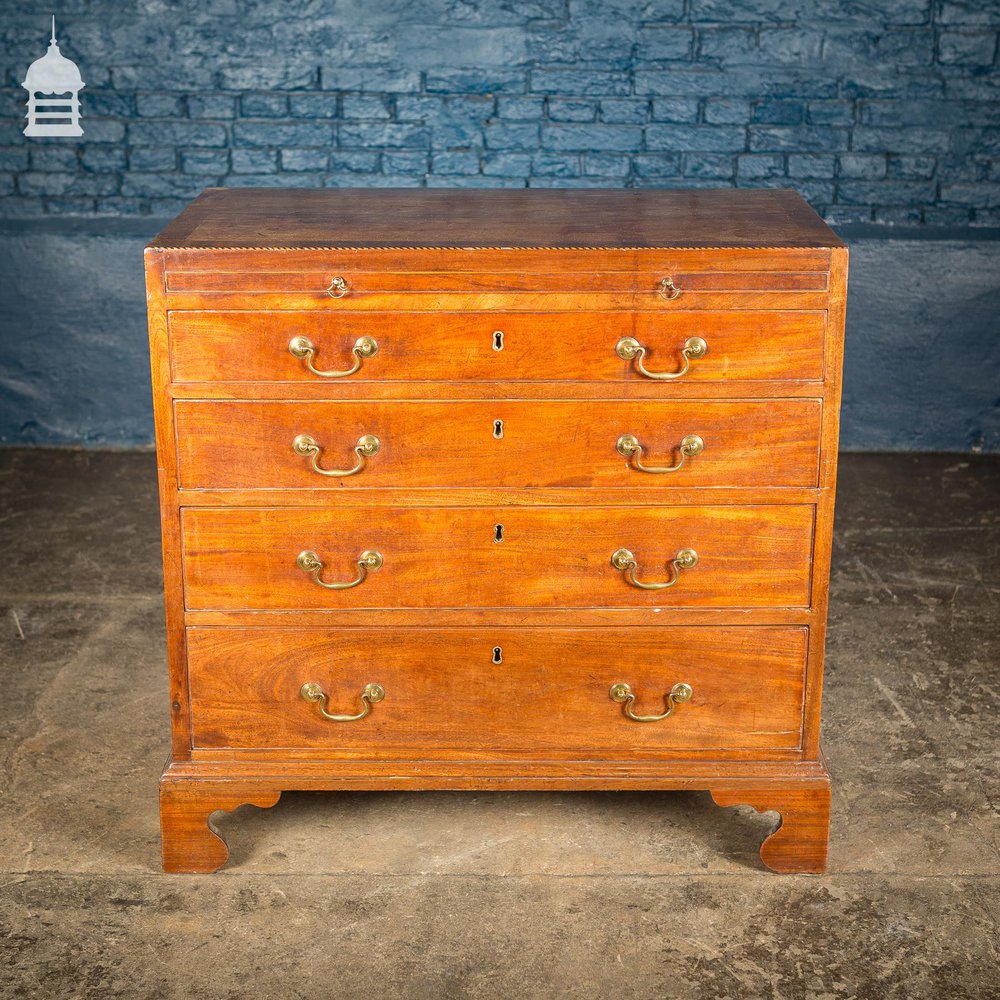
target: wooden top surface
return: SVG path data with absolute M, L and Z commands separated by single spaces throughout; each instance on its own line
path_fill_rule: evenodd
M 845 245 L 794 190 L 710 190 L 644 189 L 599 190 L 327 189 L 209 188 L 196 199 L 151 242 L 151 247 L 194 249 L 253 248 L 633 248 L 772 247 L 827 248 Z

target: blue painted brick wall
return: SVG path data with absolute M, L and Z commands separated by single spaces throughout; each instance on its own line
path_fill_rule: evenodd
M 997 71 L 998 0 L 816 0 L 340 0 L 271 4 L 216 0 L 152 3 L 73 0 L 56 8 L 62 52 L 77 61 L 84 75 L 82 139 L 28 140 L 22 135 L 25 67 L 46 50 L 48 7 L 0 3 L 0 205 L 5 216 L 72 215 L 171 215 L 204 187 L 215 185 L 346 186 L 776 186 L 796 188 L 832 222 L 1000 226 L 1000 76 Z

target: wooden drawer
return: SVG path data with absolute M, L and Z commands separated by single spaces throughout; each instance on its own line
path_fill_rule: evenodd
M 732 506 L 449 508 L 187 508 L 182 511 L 185 595 L 190 610 L 543 607 L 804 607 L 809 605 L 810 559 L 814 510 L 812 506 Z M 363 551 L 378 551 L 385 563 L 352 589 L 327 590 L 296 564 L 301 552 L 314 551 L 324 566 L 320 578 L 328 582 L 347 582 L 358 575 L 356 563 Z M 669 589 L 650 591 L 631 586 L 610 559 L 623 547 L 635 554 L 637 580 L 663 582 L 677 574 L 678 582 Z M 694 549 L 700 561 L 692 568 L 675 570 L 671 562 L 684 549 Z
M 350 381 L 477 380 L 523 381 L 636 381 L 658 385 L 669 394 L 671 381 L 650 381 L 614 352 L 619 339 L 632 336 L 647 348 L 645 365 L 652 371 L 678 372 L 683 362 L 681 352 L 688 338 L 701 337 L 708 346 L 707 354 L 691 363 L 684 382 L 744 380 L 817 380 L 823 377 L 825 310 L 689 311 L 683 308 L 657 312 L 457 312 L 259 311 L 173 311 L 168 314 L 172 378 L 179 382 L 247 382 L 270 381 L 336 384 Z M 288 350 L 291 340 L 305 336 L 315 347 L 314 365 L 322 370 L 347 370 L 355 362 L 351 349 L 360 337 L 374 337 L 379 351 L 346 379 L 318 377 Z
M 176 401 L 179 485 L 186 489 L 445 487 L 584 487 L 813 486 L 817 483 L 821 402 L 810 398 L 745 401 L 664 403 L 603 401 L 567 402 L 234 402 Z M 378 452 L 363 461 L 354 449 L 365 434 L 378 438 Z M 616 446 L 622 436 L 632 435 L 643 448 L 627 460 Z M 322 451 L 299 454 L 292 446 L 301 434 L 309 436 Z M 327 470 L 362 468 L 352 476 L 339 477 L 320 474 L 315 467 Z M 656 474 L 635 469 L 634 462 L 653 468 L 674 468 L 683 460 L 675 472 Z M 704 443 L 697 455 L 697 441 L 682 452 L 682 442 L 693 437 Z
M 332 300 L 347 305 L 374 293 L 397 292 L 428 294 L 443 292 L 563 292 L 572 293 L 631 292 L 657 297 L 665 303 L 678 301 L 682 296 L 708 292 L 775 291 L 827 291 L 828 277 L 827 271 L 719 270 L 656 272 L 625 270 L 471 271 L 467 270 L 365 271 L 332 268 L 297 271 L 258 269 L 239 271 L 169 271 L 166 275 L 167 292 L 194 292 L 309 293 L 322 303 Z
M 389 756 L 442 749 L 469 757 L 565 750 L 600 756 L 630 757 L 659 752 L 703 750 L 785 749 L 799 747 L 807 631 L 799 627 L 648 627 L 547 630 L 526 628 L 442 629 L 187 629 L 195 747 L 208 748 L 317 748 L 335 755 Z M 636 697 L 635 714 L 663 714 L 666 694 L 677 683 L 689 684 L 693 695 L 666 719 L 652 724 L 632 721 L 609 695 L 612 683 L 629 683 Z M 386 694 L 365 719 L 347 723 L 328 722 L 299 692 L 305 683 L 319 684 L 328 697 L 327 711 L 350 715 L 362 711 L 361 693 L 367 683 L 381 684 Z

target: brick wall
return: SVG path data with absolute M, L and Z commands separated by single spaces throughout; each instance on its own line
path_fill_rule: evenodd
M 168 216 L 205 186 L 775 186 L 796 188 L 832 222 L 1000 226 L 1000 75 L 997 71 L 998 0 L 612 0 L 341 0 L 277 3 L 198 0 L 177 3 L 67 2 L 57 13 L 61 50 L 81 66 L 83 139 L 26 139 L 22 134 L 25 92 L 18 87 L 28 64 L 45 52 L 48 16 L 5 1 L 0 7 L 4 90 L 0 94 L 0 211 L 5 215 Z

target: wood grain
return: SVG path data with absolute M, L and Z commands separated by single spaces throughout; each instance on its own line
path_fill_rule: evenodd
M 584 292 L 564 291 L 505 291 L 501 290 L 416 292 L 396 291 L 356 291 L 342 298 L 332 298 L 323 290 L 270 292 L 246 289 L 234 283 L 231 289 L 216 291 L 175 291 L 166 293 L 166 305 L 169 310 L 311 310 L 336 314 L 345 311 L 411 312 L 582 311 L 608 312 L 619 311 L 647 311 L 664 316 L 673 311 L 824 310 L 829 296 L 826 291 L 775 290 L 691 290 L 668 302 L 654 290 L 620 291 L 596 289 Z
M 817 618 L 810 635 L 811 658 L 807 676 L 806 745 L 811 756 L 819 756 L 822 687 L 833 536 L 842 380 L 847 296 L 848 248 L 840 248 L 832 253 L 830 308 L 831 336 L 827 339 L 825 364 L 828 380 L 824 410 L 821 449 L 821 494 L 817 507 L 817 519 L 813 553 L 813 587 L 812 602 L 817 611 Z
M 339 393 L 349 382 L 445 380 L 485 380 L 646 382 L 668 399 L 682 382 L 650 382 L 614 353 L 620 338 L 631 335 L 647 348 L 646 366 L 655 371 L 679 371 L 683 344 L 692 335 L 704 338 L 709 350 L 683 377 L 683 384 L 743 380 L 814 380 L 822 378 L 825 311 L 753 311 L 587 312 L 485 312 L 381 313 L 325 310 L 236 312 L 195 310 L 169 313 L 172 377 L 179 382 L 279 381 L 306 385 L 320 383 Z M 288 351 L 288 343 L 296 336 L 306 336 L 317 346 L 316 366 L 340 370 L 349 367 L 352 346 L 360 336 L 374 336 L 380 351 L 348 380 L 319 378 Z M 503 332 L 503 350 L 495 350 L 495 332 Z
M 171 271 L 167 277 L 167 292 L 207 292 L 233 290 L 269 293 L 306 292 L 347 301 L 366 293 L 403 291 L 411 293 L 453 291 L 578 292 L 631 291 L 667 297 L 660 291 L 663 272 L 619 271 L 592 272 L 556 270 L 546 272 L 526 271 L 499 274 L 491 270 L 479 272 L 405 271 L 361 271 L 353 268 L 342 274 L 326 269 L 309 271 L 272 271 L 257 269 L 242 271 Z M 819 271 L 788 272 L 736 270 L 732 272 L 711 271 L 707 272 L 674 271 L 669 277 L 674 286 L 666 294 L 674 301 L 693 292 L 716 291 L 762 291 L 827 290 L 827 273 Z M 331 297 L 328 292 L 334 278 L 344 282 Z
M 222 762 L 176 763 L 168 765 L 161 780 L 161 821 L 164 869 L 172 873 L 208 873 L 224 865 L 229 850 L 210 822 L 212 812 L 251 803 L 263 808 L 275 805 L 283 789 L 340 791 L 486 788 L 508 790 L 558 789 L 672 790 L 709 789 L 719 806 L 748 804 L 761 811 L 779 812 L 779 827 L 761 844 L 761 861 L 772 870 L 784 874 L 825 872 L 829 837 L 830 781 L 822 760 L 797 762 L 660 760 L 592 761 L 538 761 L 525 773 L 525 761 L 413 761 L 403 770 L 396 761 L 287 761 L 281 777 L 275 777 L 273 764 L 245 759 Z
M 715 607 L 808 606 L 813 509 L 807 506 L 736 507 L 663 507 L 653 508 L 400 508 L 389 513 L 361 508 L 334 510 L 318 508 L 184 509 L 183 522 L 187 608 L 194 610 L 432 607 L 449 608 L 510 607 Z M 630 586 L 610 562 L 612 554 L 623 545 L 636 554 L 639 580 L 661 581 L 670 578 L 669 563 L 680 549 L 695 548 L 701 560 L 669 590 L 647 591 Z M 356 574 L 355 562 L 363 550 L 378 550 L 386 564 L 352 590 L 330 591 L 319 586 L 295 565 L 301 550 L 314 550 L 325 564 L 324 578 L 330 582 L 350 581 Z M 504 542 L 494 543 L 497 524 L 504 525 Z
M 775 788 L 829 778 L 823 759 L 760 759 L 675 757 L 667 755 L 627 760 L 592 759 L 582 753 L 571 758 L 546 758 L 531 762 L 530 773 L 521 758 L 406 758 L 404 769 L 399 760 L 345 759 L 334 762 L 318 757 L 287 756 L 277 776 L 274 761 L 263 756 L 264 752 L 200 751 L 198 760 L 169 762 L 163 774 L 163 781 L 202 781 L 229 780 L 250 784 L 275 784 L 276 777 L 286 784 L 276 786 L 291 790 L 428 790 L 439 787 L 462 789 L 489 787 L 526 790 L 547 789 L 600 788 L 603 781 L 609 789 L 667 790 L 671 789 L 748 788 L 774 783 Z
M 825 393 L 822 381 L 760 380 L 736 380 L 705 383 L 676 381 L 664 389 L 663 384 L 637 375 L 629 375 L 617 381 L 464 381 L 342 381 L 332 388 L 327 383 L 229 382 L 173 383 L 168 391 L 174 399 L 248 400 L 252 401 L 306 399 L 316 400 L 455 401 L 524 399 L 585 400 L 705 400 L 819 398 Z
M 525 247 L 764 247 L 826 248 L 844 245 L 797 193 L 790 190 L 651 190 L 647 189 L 522 191 L 514 190 L 351 190 L 229 189 L 209 188 L 154 239 L 152 246 L 189 248 L 338 246 L 364 249 L 380 247 L 502 248 Z
M 184 606 L 180 513 L 177 495 L 177 463 L 170 391 L 170 368 L 166 310 L 164 303 L 163 255 L 147 249 L 145 253 L 145 279 L 147 300 L 159 499 L 160 505 L 170 714 L 172 755 L 174 760 L 186 759 L 191 754 L 190 705 L 183 622 Z
M 826 871 L 828 850 L 830 814 L 830 780 L 825 776 L 807 781 L 783 783 L 742 784 L 734 787 L 716 786 L 711 789 L 714 801 L 721 806 L 749 805 L 758 811 L 777 811 L 780 815 L 779 827 L 765 839 L 760 849 L 761 860 L 770 870 L 783 874 L 819 874 Z
M 817 618 L 813 609 L 780 607 L 748 608 L 670 607 L 657 605 L 646 608 L 635 607 L 623 608 L 478 608 L 454 609 L 440 608 L 366 609 L 361 613 L 355 609 L 229 610 L 187 611 L 184 616 L 186 625 L 253 627 L 362 627 L 372 629 L 406 627 L 428 627 L 501 626 L 541 628 L 556 627 L 643 626 L 691 625 L 698 626 L 809 625 Z
M 163 871 L 170 873 L 210 873 L 221 867 L 228 858 L 228 847 L 209 819 L 214 811 L 230 811 L 242 805 L 250 804 L 263 808 L 274 806 L 280 797 L 280 790 L 257 783 L 242 784 L 233 781 L 209 782 L 186 782 L 166 779 L 160 784 L 160 815 Z
M 231 402 L 179 401 L 175 403 L 179 480 L 182 489 L 313 489 L 493 487 L 587 487 L 669 489 L 709 486 L 754 487 L 817 486 L 821 408 L 820 400 L 667 403 L 519 401 L 451 403 L 359 402 Z M 322 448 L 319 468 L 349 470 L 357 465 L 355 446 L 362 435 L 376 435 L 381 445 L 377 454 L 367 459 L 361 472 L 348 477 L 328 477 L 315 472 L 311 457 L 296 454 L 291 441 L 306 433 Z M 704 451 L 688 459 L 675 473 L 642 473 L 615 449 L 621 434 L 633 434 L 644 448 L 639 460 L 648 467 L 674 467 L 680 460 L 681 441 L 693 433 L 704 441 Z
M 829 272 L 833 243 L 824 248 L 789 245 L 781 247 L 701 248 L 686 247 L 627 248 L 503 247 L 477 248 L 417 247 L 311 248 L 291 247 L 277 248 L 176 246 L 154 248 L 164 261 L 166 273 L 201 271 L 247 272 L 260 268 L 272 272 L 299 272 L 322 271 L 337 275 L 347 272 L 365 273 L 395 271 L 409 273 L 482 273 L 489 271 L 498 275 L 559 271 L 588 273 L 643 272 L 663 277 L 682 273 L 761 271 L 800 273 L 808 271 Z
M 661 750 L 756 748 L 796 748 L 800 740 L 806 630 L 801 628 L 480 629 L 307 630 L 189 629 L 188 642 L 194 710 L 194 742 L 196 747 L 322 747 L 333 756 L 342 748 L 383 756 L 445 748 L 486 755 L 518 753 L 534 758 L 552 749 L 571 749 L 623 758 Z M 638 697 L 636 713 L 662 714 L 666 692 L 678 681 L 691 685 L 695 695 L 669 718 L 657 723 L 632 722 L 608 695 L 611 684 L 629 682 Z M 329 712 L 354 713 L 361 711 L 360 692 L 369 681 L 384 685 L 386 696 L 365 719 L 349 723 L 330 723 L 298 693 L 306 682 L 319 683 L 330 697 Z

